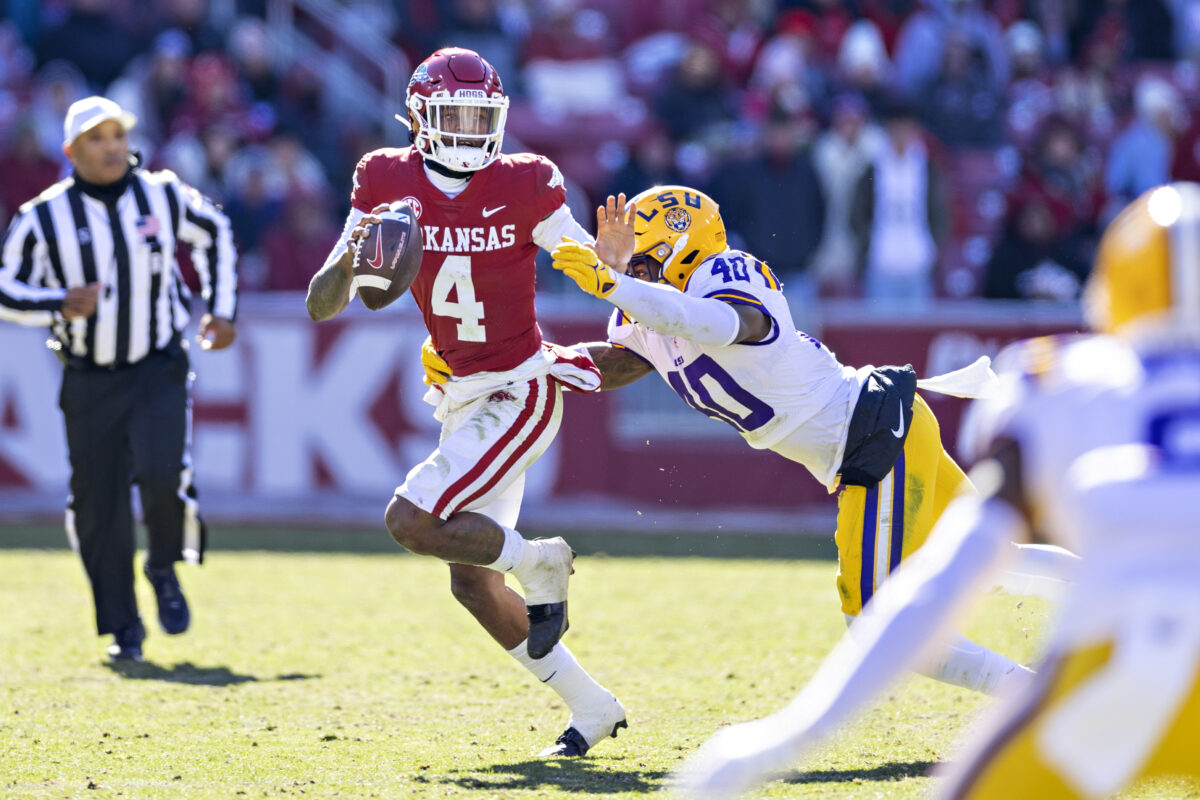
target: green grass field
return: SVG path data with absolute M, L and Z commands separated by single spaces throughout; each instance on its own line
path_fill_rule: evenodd
M 660 791 L 681 759 L 724 723 L 757 717 L 778 708 L 797 691 L 844 629 L 835 594 L 833 561 L 581 556 L 572 583 L 572 628 L 565 639 L 591 673 L 623 699 L 631 727 L 580 760 L 545 762 L 533 757 L 562 731 L 567 715 L 558 698 L 510 660 L 449 596 L 444 565 L 386 548 L 376 553 L 213 550 L 202 568 L 179 569 L 193 609 L 193 628 L 180 638 L 158 633 L 150 588 L 139 578 L 139 597 L 148 626 L 147 663 L 116 669 L 102 657 L 107 638 L 96 638 L 83 570 L 69 550 L 0 549 L 0 797 L 9 798 L 333 798 L 477 798 L 640 797 Z M 949 754 L 987 698 L 911 677 L 827 749 L 754 797 L 869 798 L 923 797 L 933 784 L 923 773 Z M 1017 658 L 1033 656 L 1049 610 L 1036 601 L 989 597 L 970 635 Z M 1139 797 L 1183 797 L 1181 787 L 1160 787 Z

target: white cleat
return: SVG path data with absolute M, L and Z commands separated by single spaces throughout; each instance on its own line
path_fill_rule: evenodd
M 557 537 L 549 539 L 537 539 L 529 541 L 527 546 L 535 548 L 537 557 L 532 568 L 517 577 L 522 586 L 529 620 L 527 650 L 530 658 L 539 659 L 547 655 L 558 642 L 569 627 L 567 612 L 567 593 L 569 576 L 573 573 L 574 552 L 563 538 Z
M 624 708 L 614 695 L 609 694 L 607 702 L 594 713 L 573 714 L 569 720 L 567 729 L 556 740 L 555 744 L 539 753 L 539 757 L 545 758 L 556 757 L 581 757 L 604 738 L 609 737 L 616 738 L 619 729 L 628 727 Z

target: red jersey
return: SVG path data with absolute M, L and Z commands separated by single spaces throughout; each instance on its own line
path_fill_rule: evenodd
M 356 169 L 351 201 L 354 208 L 368 213 L 378 205 L 404 199 L 414 208 L 421 228 L 424 252 L 420 270 L 410 290 L 423 315 L 435 347 L 458 376 L 512 369 L 536 353 L 542 341 L 534 304 L 536 246 L 531 235 L 537 224 L 565 203 L 565 189 L 559 169 L 546 158 L 530 154 L 502 155 L 497 161 L 474 174 L 458 197 L 450 198 L 430 182 L 415 148 L 379 149 L 363 156 Z

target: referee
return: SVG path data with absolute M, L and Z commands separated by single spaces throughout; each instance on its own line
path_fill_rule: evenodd
M 189 244 L 208 308 L 199 323 L 202 348 L 222 349 L 234 342 L 237 297 L 234 247 L 228 218 L 208 199 L 167 171 L 144 172 L 131 155 L 127 136 L 137 119 L 109 99 L 93 95 L 70 105 L 64 123 L 64 151 L 74 168 L 73 173 L 21 207 L 5 235 L 0 256 L 0 318 L 51 329 L 49 344 L 65 365 L 60 396 L 71 466 L 70 493 L 66 514 L 67 537 L 81 557 L 92 588 L 98 633 L 115 635 L 108 652 L 113 660 L 141 661 L 144 632 L 133 587 L 135 545 L 131 485 L 137 483 L 148 536 L 148 553 L 142 569 L 156 592 L 160 625 L 167 634 L 183 633 L 189 626 L 190 612 L 174 571 L 175 561 L 201 562 L 204 549 L 204 528 L 198 515 L 190 454 L 190 379 L 185 330 L 192 301 L 175 259 L 177 241 Z

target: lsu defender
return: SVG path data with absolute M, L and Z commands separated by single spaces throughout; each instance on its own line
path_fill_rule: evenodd
M 350 212 L 341 238 L 310 285 L 307 304 L 313 320 L 327 320 L 344 310 L 351 295 L 353 247 L 380 218 L 371 213 L 395 201 L 407 201 L 420 224 L 424 255 L 410 291 L 422 314 L 434 348 L 454 367 L 456 378 L 442 385 L 437 417 L 443 424 L 439 448 L 409 472 L 388 506 L 384 521 L 394 539 L 413 552 L 440 558 L 450 565 L 451 593 L 516 660 L 560 695 L 572 714 L 566 730 L 543 755 L 578 756 L 626 723 L 622 704 L 583 670 L 559 638 L 567 627 L 566 592 L 574 554 L 562 538 L 526 541 L 516 529 L 526 470 L 550 445 L 560 426 L 563 385 L 594 390 L 600 379 L 588 366 L 559 363 L 543 347 L 534 304 L 535 258 L 539 248 L 550 250 L 565 235 L 588 237 L 568 209 L 563 178 L 555 165 L 539 155 L 501 153 L 508 99 L 494 67 L 472 50 L 449 48 L 437 51 L 417 67 L 408 86 L 406 103 L 411 147 L 374 150 L 362 157 L 354 173 Z M 524 598 L 506 586 L 504 573 L 511 572 L 524 590 Z
M 953 613 L 1006 557 L 1009 539 L 1051 539 L 1079 551 L 1082 559 L 1063 601 L 1044 663 L 1031 685 L 995 708 L 995 717 L 953 762 L 939 794 L 955 798 L 1106 798 L 1145 777 L 1178 774 L 1200 779 L 1200 580 L 1200 549 L 1195 510 L 1200 493 L 1200 184 L 1178 183 L 1151 190 L 1128 206 L 1106 229 L 1085 294 L 1085 317 L 1097 334 L 1035 339 L 1012 345 L 997 360 L 1002 390 L 992 399 L 974 403 L 964 431 L 964 447 L 985 458 L 972 473 L 982 493 L 954 500 L 924 547 L 875 597 L 876 608 L 852 645 L 841 643 L 790 707 L 772 717 L 730 728 L 708 742 L 684 771 L 691 797 L 727 797 L 793 762 L 921 655 L 921 643 L 947 624 Z
M 839 556 L 837 584 L 847 622 L 857 617 L 888 575 L 921 544 L 951 498 L 968 484 L 963 473 L 942 447 L 937 420 L 917 391 L 918 381 L 912 367 L 843 366 L 823 343 L 796 329 L 779 282 L 768 266 L 747 253 L 727 249 L 725 228 L 716 202 L 703 193 L 680 185 L 645 190 L 625 206 L 623 195 L 598 209 L 598 236 L 595 248 L 568 241 L 554 250 L 554 266 L 572 277 L 584 291 L 613 303 L 608 343 L 586 346 L 604 376 L 603 389 L 617 388 L 655 371 L 695 410 L 733 426 L 752 447 L 771 450 L 803 465 L 832 492 L 840 489 L 836 539 Z M 1011 660 L 958 636 L 919 669 L 926 675 L 964 687 L 991 692 L 1006 680 L 1026 680 L 1031 673 Z M 1056 585 L 1075 557 L 1058 549 L 1032 548 L 1024 552 L 1021 582 L 1035 585 L 1040 574 Z M 922 388 L 972 394 L 969 370 L 921 382 Z M 984 362 L 976 365 L 985 377 L 992 377 Z

